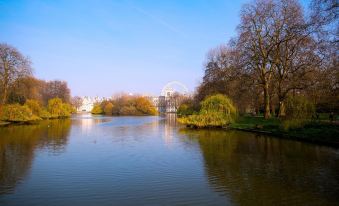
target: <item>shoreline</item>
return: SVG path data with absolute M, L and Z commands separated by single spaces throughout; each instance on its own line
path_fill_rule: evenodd
M 331 141 L 327 141 L 319 139 L 310 138 L 298 136 L 290 135 L 286 133 L 281 133 L 262 130 L 253 129 L 245 128 L 232 128 L 231 126 L 230 130 L 234 130 L 248 132 L 255 133 L 259 134 L 273 136 L 271 137 L 285 139 L 296 141 L 309 143 L 314 144 L 321 146 L 326 146 L 335 148 L 339 148 L 339 141 L 337 142 Z

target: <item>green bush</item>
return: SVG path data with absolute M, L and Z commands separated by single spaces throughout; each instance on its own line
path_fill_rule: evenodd
M 70 117 L 73 110 L 71 105 L 66 103 L 63 103 L 61 99 L 59 98 L 53 98 L 48 101 L 48 104 L 47 109 L 50 114 L 51 118 L 59 118 Z
M 100 105 L 101 104 L 95 104 L 92 110 L 91 111 L 92 114 L 97 114 L 95 115 L 101 114 L 105 113 L 104 112 Z
M 285 118 L 282 123 L 282 126 L 284 130 L 294 129 L 303 127 L 311 120 L 312 116 L 315 112 L 315 106 L 303 96 L 296 96 L 294 97 L 288 97 L 286 101 L 286 114 Z
M 184 104 L 186 103 L 182 104 L 181 104 L 177 110 L 177 114 L 181 116 L 193 115 L 192 114 L 194 113 L 194 109 L 192 105 L 188 104 Z
M 43 119 L 47 119 L 51 118 L 51 114 L 46 110 L 48 109 L 43 108 L 41 111 L 40 115 L 39 116 Z
M 201 128 L 202 127 L 220 127 L 228 125 L 234 122 L 237 116 L 237 111 L 231 100 L 226 96 L 218 94 L 206 98 L 201 104 L 201 109 L 198 114 L 194 114 L 186 117 L 178 118 L 179 122 L 188 125 Z
M 19 104 L 8 104 L 10 105 L 6 105 L 2 106 L 0 114 L 0 118 L 2 121 L 15 122 L 23 122 L 41 120 L 37 115 L 33 114 L 32 110 L 26 105 L 23 106 Z
M 26 101 L 24 105 L 25 105 L 29 108 L 30 108 L 34 115 L 40 116 L 42 112 L 42 107 L 38 101 L 37 100 L 30 99 L 26 100 Z

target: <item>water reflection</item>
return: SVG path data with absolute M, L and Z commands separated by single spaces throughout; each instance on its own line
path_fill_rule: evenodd
M 37 125 L 4 127 L 0 129 L 0 205 L 93 205 L 162 205 L 274 205 L 278 204 L 289 205 L 329 205 L 339 202 L 336 196 L 339 192 L 339 155 L 338 150 L 303 143 L 258 136 L 249 133 L 206 130 L 196 131 L 180 127 L 175 120 L 175 115 L 168 115 L 164 117 L 112 117 L 79 115 L 67 120 L 44 121 Z
M 71 120 L 58 120 L 42 121 L 41 123 L 34 125 L 23 125 L 4 127 L 0 127 L 0 194 L 11 192 L 17 184 L 25 177 L 29 170 L 33 161 L 34 155 L 36 149 L 46 149 L 48 153 L 55 155 L 59 154 L 64 151 L 65 146 L 67 143 L 67 138 L 69 134 L 71 126 Z
M 236 205 L 272 205 L 281 204 L 288 205 L 292 204 L 313 205 L 334 205 L 338 203 L 339 185 L 339 155 L 334 150 L 298 142 L 282 140 L 272 138 L 260 137 L 253 134 L 232 131 L 228 132 L 207 130 L 195 131 L 184 129 L 179 132 L 188 136 L 194 141 L 198 141 L 204 159 L 205 169 L 208 176 L 208 181 L 215 190 L 223 195 L 229 196 Z
M 164 116 L 164 122 L 163 120 L 164 126 L 164 140 L 167 146 L 169 146 L 173 144 L 174 138 L 177 131 L 176 129 L 178 125 L 177 121 L 176 120 L 177 115 L 173 113 L 169 113 Z

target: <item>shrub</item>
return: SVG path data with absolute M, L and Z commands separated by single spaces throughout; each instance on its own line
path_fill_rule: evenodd
M 48 110 L 44 108 L 43 110 L 42 108 L 40 115 L 39 114 L 40 118 L 44 119 L 48 119 L 51 118 L 51 114 L 47 111 Z
M 37 100 L 29 99 L 27 100 L 26 100 L 25 104 L 23 105 L 25 105 L 29 108 L 30 108 L 33 114 L 39 116 L 41 116 L 42 111 L 42 107 L 38 101 Z
M 138 97 L 136 98 L 135 99 L 135 105 L 137 112 L 143 115 L 149 114 L 147 115 L 156 115 L 157 113 L 157 111 L 153 104 L 147 98 L 143 97 Z
M 141 114 L 134 106 L 130 105 L 131 106 L 123 106 L 120 111 L 120 114 L 118 115 L 141 115 Z
M 38 115 L 33 114 L 32 110 L 26 105 L 23 106 L 19 104 L 10 104 L 8 105 L 4 105 L 1 110 L 0 118 L 2 121 L 17 122 L 23 122 L 40 120 L 42 119 L 37 116 Z
M 229 124 L 234 122 L 237 116 L 237 112 L 235 107 L 230 99 L 226 96 L 219 94 L 218 95 L 214 95 L 206 98 L 201 104 L 201 109 L 198 114 L 194 114 L 187 117 L 183 117 L 178 119 L 181 123 L 197 127 L 218 127 L 225 126 Z
M 93 114 L 103 114 L 104 112 L 101 107 L 100 104 L 95 104 L 91 112 Z
M 177 110 L 177 114 L 181 116 L 193 115 L 192 114 L 194 113 L 194 109 L 192 105 L 184 103 L 185 104 L 181 104 Z
M 284 120 L 282 124 L 283 129 L 286 130 L 298 128 L 305 126 L 305 124 L 311 120 L 312 116 L 315 112 L 315 106 L 303 96 L 298 96 L 294 97 L 288 97 L 286 101 L 286 115 Z
M 71 115 L 72 111 L 73 110 L 71 105 L 66 103 L 63 103 L 61 99 L 59 98 L 53 98 L 48 101 L 48 104 L 47 109 L 50 114 L 51 118 L 59 118 L 68 117 Z

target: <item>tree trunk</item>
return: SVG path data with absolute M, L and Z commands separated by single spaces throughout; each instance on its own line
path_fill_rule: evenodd
M 286 115 L 285 112 L 285 105 L 282 99 L 279 99 L 279 108 L 278 117 L 280 118 L 285 116 Z
M 7 100 L 8 93 L 8 89 L 5 85 L 3 89 L 3 94 L 1 102 L 2 105 L 6 104 Z
M 275 116 L 275 110 L 276 106 L 275 108 L 276 105 L 272 103 L 272 100 L 270 100 L 271 110 L 271 115 L 274 116 Z
M 264 87 L 264 117 L 265 119 L 269 119 L 271 115 L 270 112 L 270 102 L 269 91 L 269 87 L 268 82 L 265 82 Z

